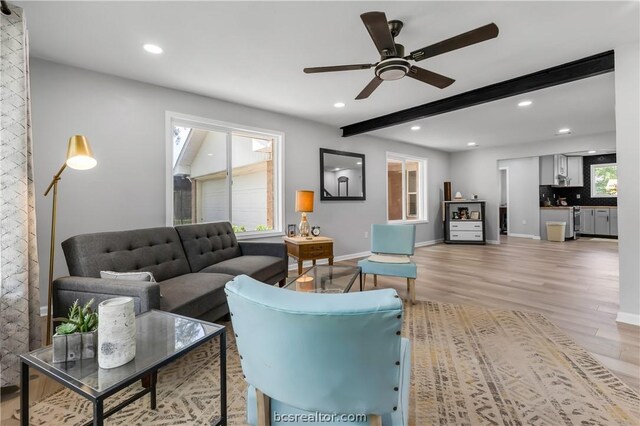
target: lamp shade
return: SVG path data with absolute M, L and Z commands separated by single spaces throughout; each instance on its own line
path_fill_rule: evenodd
M 83 135 L 74 135 L 69 139 L 66 163 L 66 165 L 73 169 L 82 170 L 90 169 L 96 166 L 97 162 L 94 157 L 88 141 Z
M 314 202 L 314 192 L 306 190 L 297 190 L 296 193 L 296 212 L 313 212 Z

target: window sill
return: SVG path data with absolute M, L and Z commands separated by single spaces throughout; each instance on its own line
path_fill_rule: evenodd
M 427 220 L 393 220 L 391 221 L 387 220 L 387 224 L 427 224 L 430 222 Z
M 283 231 L 263 231 L 265 232 L 257 231 L 252 231 L 249 232 L 236 233 L 236 239 L 240 241 L 245 240 L 249 240 L 267 238 L 277 237 L 285 235 Z

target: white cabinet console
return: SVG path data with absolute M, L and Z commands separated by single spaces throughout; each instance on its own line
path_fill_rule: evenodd
M 460 244 L 486 244 L 485 213 L 485 201 L 473 200 L 455 200 L 453 201 L 445 201 L 444 204 L 445 243 Z

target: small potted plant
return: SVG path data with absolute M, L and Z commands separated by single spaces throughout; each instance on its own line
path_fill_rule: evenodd
M 53 362 L 60 362 L 73 361 L 81 359 L 95 358 L 97 351 L 97 342 L 98 314 L 91 309 L 94 299 L 92 299 L 82 307 L 76 299 L 70 310 L 67 318 L 56 318 L 55 321 L 62 321 L 62 324 L 56 327 L 56 332 L 53 337 Z

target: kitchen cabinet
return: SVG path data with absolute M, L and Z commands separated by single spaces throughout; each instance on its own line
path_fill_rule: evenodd
M 618 213 L 617 208 L 610 208 L 609 211 L 609 235 L 614 236 L 618 236 Z
M 595 229 L 595 235 L 609 235 L 610 231 L 609 222 L 609 209 L 607 208 L 603 209 L 599 208 L 595 210 L 595 221 L 594 225 Z
M 582 156 L 568 156 L 567 159 L 567 173 L 566 186 L 573 187 L 581 187 L 584 185 L 583 180 L 583 160 Z
M 540 236 L 542 240 L 548 240 L 546 225 L 546 222 L 565 222 L 565 239 L 575 238 L 574 228 L 573 207 L 544 207 L 540 209 Z
M 565 181 L 568 174 L 568 157 L 564 155 L 558 154 L 539 157 L 540 185 L 566 186 Z
M 556 164 L 556 174 L 560 176 L 566 177 L 568 168 L 567 165 L 568 161 L 567 160 L 567 156 L 559 154 L 558 155 L 554 155 L 554 160 Z
M 593 208 L 587 208 L 581 207 L 581 214 L 580 233 L 582 234 L 595 235 L 595 217 Z

